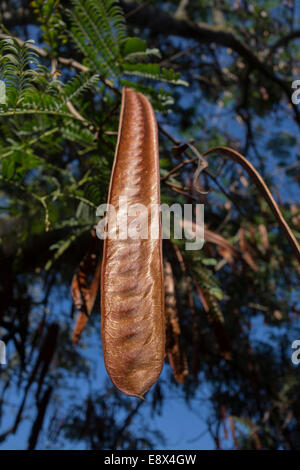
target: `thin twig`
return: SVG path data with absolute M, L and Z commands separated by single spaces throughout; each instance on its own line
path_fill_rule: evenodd
M 222 186 L 218 181 L 216 176 L 212 173 L 206 168 L 202 172 L 212 179 L 218 188 L 233 204 L 241 216 L 245 216 L 244 215 L 240 208 L 238 203 L 235 200 Z M 181 152 L 188 157 L 188 160 L 185 160 L 175 167 L 169 172 L 169 176 L 182 167 L 189 163 L 195 163 L 199 158 L 199 154 L 198 150 L 195 158 L 191 159 L 189 155 L 186 151 Z M 159 131 L 164 135 L 177 146 L 179 146 L 181 142 L 172 135 L 167 131 L 159 124 L 158 125 Z M 189 145 L 191 153 L 194 153 L 194 146 Z M 167 174 L 166 176 L 161 179 L 166 183 L 167 178 Z M 187 192 L 188 197 L 192 196 Z M 193 196 L 193 199 L 199 200 L 198 199 Z M 179 192 L 178 190 L 175 192 Z

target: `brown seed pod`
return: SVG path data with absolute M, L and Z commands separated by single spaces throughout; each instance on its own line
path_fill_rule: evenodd
M 122 95 L 122 102 L 117 145 L 109 190 L 108 203 L 114 207 L 117 217 L 121 216 L 122 212 L 119 196 L 126 197 L 128 213 L 127 227 L 133 226 L 141 221 L 140 214 L 137 209 L 136 215 L 130 215 L 132 209 L 137 208 L 136 204 L 142 204 L 147 207 L 148 238 L 137 238 L 115 239 L 109 236 L 104 240 L 101 282 L 101 321 L 103 352 L 107 371 L 116 387 L 125 394 L 142 397 L 157 380 L 161 372 L 165 351 L 164 298 L 160 213 L 151 216 L 151 204 L 160 205 L 160 185 L 157 124 L 153 110 L 146 96 L 124 87 Z M 156 231 L 156 238 L 148 236 L 151 229 Z M 107 218 L 110 220 L 110 211 Z
M 178 315 L 174 278 L 171 264 L 166 258 L 164 261 L 164 273 L 165 295 L 165 306 L 166 328 L 166 348 L 170 364 L 173 371 L 174 377 L 178 383 L 184 383 L 187 378 L 189 373 L 186 353 L 184 351 L 180 340 L 181 332 Z
M 96 236 L 96 231 L 92 228 L 91 233 L 92 238 L 90 247 L 81 262 L 72 280 L 71 290 L 74 306 L 78 310 L 78 314 L 73 332 L 73 343 L 76 343 L 79 339 L 83 330 L 87 323 L 95 303 L 99 287 L 100 274 L 101 270 L 101 258 L 99 258 L 99 241 Z

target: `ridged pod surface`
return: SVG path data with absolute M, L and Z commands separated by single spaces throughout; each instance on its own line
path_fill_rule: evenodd
M 128 88 L 124 88 L 122 94 L 122 103 L 117 144 L 109 191 L 108 201 L 115 209 L 117 217 L 122 213 L 119 196 L 127 198 L 128 212 L 137 204 L 142 204 L 148 208 L 147 221 L 149 234 L 151 228 L 155 230 L 158 237 L 117 239 L 107 238 L 104 241 L 101 284 L 101 328 L 104 359 L 107 371 L 116 387 L 122 392 L 128 395 L 142 397 L 157 380 L 162 370 L 165 348 L 164 297 L 160 216 L 158 211 L 151 219 L 151 206 L 160 204 L 160 184 L 157 123 L 152 107 L 146 97 Z M 139 219 L 131 214 L 128 218 L 128 226 L 134 225 Z

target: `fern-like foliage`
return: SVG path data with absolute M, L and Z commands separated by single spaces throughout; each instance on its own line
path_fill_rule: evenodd
M 140 63 L 136 64 L 128 63 L 123 64 L 124 73 L 128 75 L 133 75 L 148 78 L 155 79 L 164 82 L 166 82 L 178 85 L 182 85 L 186 86 L 187 84 L 186 82 L 180 79 L 180 74 L 175 72 L 171 69 L 166 69 L 168 68 L 161 67 L 157 64 L 153 63 L 146 63 L 148 64 Z
M 33 91 L 35 80 L 37 79 L 40 66 L 37 54 L 27 47 L 28 41 L 20 46 L 15 39 L 9 38 L 0 41 L 0 79 L 5 83 L 6 89 L 7 106 L 16 107 L 22 102 L 29 91 Z
M 115 0 L 71 0 L 72 7 L 68 14 L 72 24 L 69 30 L 63 28 L 66 11 L 51 0 L 44 2 L 34 0 L 31 5 L 38 17 L 43 34 L 43 40 L 47 45 L 46 53 L 39 54 L 39 49 L 32 46 L 32 41 L 24 42 L 8 37 L 0 42 L 0 167 L 2 181 L 13 200 L 16 189 L 25 196 L 21 203 L 19 197 L 17 205 L 21 213 L 33 198 L 36 202 L 36 232 L 61 225 L 60 214 L 67 213 L 66 224 L 76 225 L 73 214 L 79 204 L 94 208 L 106 200 L 115 138 L 111 133 L 115 122 L 116 96 L 105 91 L 112 81 L 116 87 L 129 86 L 149 96 L 155 109 L 164 112 L 172 101 L 170 91 L 149 85 L 149 79 L 178 84 L 184 84 L 173 70 L 163 68 L 154 62 L 161 53 L 156 49 L 148 49 L 145 41 L 139 38 L 127 36 L 123 12 Z M 83 62 L 89 69 L 83 73 L 75 74 L 65 80 L 65 70 L 59 70 L 60 62 L 60 48 L 70 36 L 84 57 Z M 52 58 L 51 69 L 40 62 L 47 59 L 47 53 Z M 54 22 L 50 21 L 53 11 L 56 16 Z M 75 154 L 76 164 L 69 165 Z M 128 81 L 128 75 L 135 77 Z
M 103 76 L 108 75 L 115 76 L 120 73 L 119 67 L 120 57 L 120 45 L 125 36 L 125 24 L 121 9 L 117 6 L 115 1 L 107 0 L 72 0 L 73 8 L 69 13 L 72 22 L 71 35 L 80 52 L 85 56 L 87 65 L 93 70 L 95 70 Z
M 0 78 L 4 92 L 5 99 L 0 100 L 1 114 L 8 116 L 24 115 L 29 114 L 48 114 L 59 117 L 69 119 L 76 119 L 75 115 L 71 115 L 66 105 L 73 100 L 96 86 L 99 80 L 99 76 L 95 74 L 77 74 L 65 84 L 57 80 L 53 80 L 48 69 L 40 64 L 37 54 L 28 47 L 28 43 L 33 41 L 28 41 L 21 45 L 14 38 L 10 38 L 0 41 Z
M 52 80 L 48 69 L 40 64 L 38 55 L 31 49 L 27 46 L 33 41 L 28 41 L 21 45 L 13 38 L 8 38 L 0 41 L 0 79 L 5 86 L 6 101 L 1 103 L 1 115 L 9 115 L 11 110 L 16 115 L 20 112 L 27 113 L 31 111 L 35 112 L 52 111 L 57 109 L 62 100 L 60 97 L 58 83 Z
M 71 32 L 71 36 L 79 51 L 84 55 L 86 63 L 90 69 L 105 77 L 108 76 L 113 79 L 119 79 L 123 74 L 166 82 L 178 85 L 187 85 L 187 83 L 180 79 L 180 75 L 170 69 L 162 68 L 157 64 L 148 62 L 155 57 L 160 57 L 160 52 L 156 49 L 148 49 L 145 41 L 135 37 L 127 37 L 124 16 L 116 1 L 108 0 L 72 0 L 73 10 L 68 13 L 72 23 Z M 132 87 L 136 88 L 136 83 L 132 82 Z
M 75 98 L 87 91 L 87 90 L 92 89 L 96 86 L 99 80 L 99 76 L 96 74 L 91 75 L 89 74 L 77 74 L 64 86 L 63 95 L 63 101 L 59 106 L 59 110 L 63 106 L 69 101 L 71 101 Z
M 72 173 L 65 165 L 63 160 L 68 141 L 79 146 L 78 151 L 86 154 L 95 149 L 94 136 L 89 126 L 93 124 L 82 115 L 83 109 L 78 113 L 74 106 L 85 92 L 97 86 L 99 79 L 98 75 L 88 73 L 75 75 L 66 83 L 54 79 L 48 68 L 40 64 L 38 55 L 32 49 L 30 42 L 20 43 L 11 37 L 0 41 L 0 81 L 1 85 L 0 114 L 0 167 L 2 183 L 6 185 L 8 193 L 15 194 L 17 188 L 18 192 L 25 195 L 24 202 L 26 206 L 28 199 L 32 202 L 32 197 L 37 202 L 38 230 L 48 229 L 55 220 L 58 224 L 57 200 L 60 207 L 68 208 L 72 199 L 75 206 L 82 200 L 83 192 L 76 184 Z M 57 185 L 53 187 L 53 180 L 57 181 Z M 22 210 L 18 201 L 18 210 Z M 71 102 L 74 108 L 69 109 Z M 41 218 L 41 209 L 44 214 Z
M 67 42 L 66 25 L 62 17 L 62 11 L 60 3 L 58 0 L 31 0 L 30 5 L 39 22 L 42 35 L 42 41 L 45 45 L 45 49 L 50 53 L 52 57 L 56 57 L 58 53 L 58 47 L 60 42 L 64 44 Z
M 71 120 L 65 119 L 61 127 L 60 126 L 60 131 L 63 137 L 67 140 L 78 143 L 85 147 L 89 149 L 94 149 L 96 145 L 94 141 L 94 137 L 92 133 L 89 129 L 84 127 L 78 122 Z

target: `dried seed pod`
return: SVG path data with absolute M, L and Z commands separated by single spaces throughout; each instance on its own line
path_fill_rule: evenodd
M 94 305 L 98 293 L 101 267 L 101 258 L 99 258 L 99 241 L 96 236 L 96 231 L 92 228 L 91 233 L 92 238 L 91 245 L 80 264 L 78 269 L 73 278 L 71 288 L 72 296 L 74 305 L 79 312 L 77 317 L 75 326 L 73 332 L 73 343 L 76 343 L 80 337 L 82 332 L 86 325 Z
M 171 264 L 166 258 L 164 261 L 164 273 L 165 295 L 165 306 L 166 328 L 166 348 L 170 364 L 172 368 L 174 376 L 178 383 L 184 383 L 187 378 L 189 373 L 186 353 L 183 349 L 180 341 L 181 331 L 179 322 L 176 298 L 174 277 Z
M 148 209 L 145 221 L 148 227 L 148 238 L 138 238 L 114 239 L 108 236 L 104 241 L 101 282 L 101 320 L 103 351 L 106 368 L 115 386 L 125 394 L 142 397 L 157 380 L 162 369 L 165 350 L 164 299 L 160 216 L 158 211 L 151 216 L 151 206 L 160 204 L 160 187 L 157 125 L 153 109 L 145 96 L 125 87 L 122 94 L 122 103 L 117 145 L 109 190 L 108 203 L 114 207 L 117 217 L 122 216 L 122 207 L 119 200 L 120 196 L 127 198 L 127 214 L 139 204 L 143 204 Z M 127 228 L 132 226 L 141 220 L 139 215 L 128 215 Z M 157 239 L 149 235 L 152 231 L 156 231 Z

